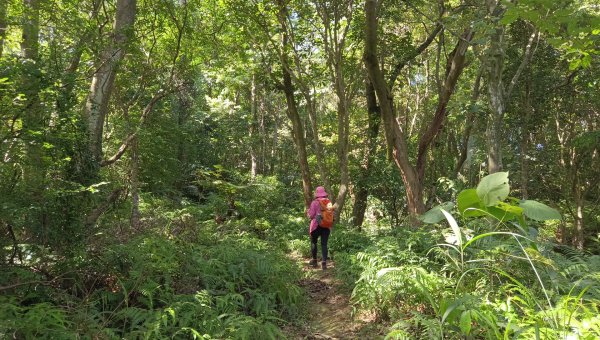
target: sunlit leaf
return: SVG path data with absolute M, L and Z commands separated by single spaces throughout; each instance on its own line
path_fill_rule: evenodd
M 524 200 L 519 203 L 519 205 L 523 210 L 524 215 L 531 219 L 539 221 L 550 220 L 557 220 L 561 219 L 560 213 L 556 210 L 542 203 L 536 201 L 530 200 Z
M 457 198 L 458 211 L 465 217 L 472 216 L 481 216 L 485 214 L 477 209 L 482 209 L 483 207 L 482 205 L 476 189 L 467 189 L 460 192 Z M 475 208 L 475 209 L 468 209 L 470 208 Z
M 508 172 L 498 172 L 482 178 L 477 188 L 477 194 L 485 206 L 494 206 L 499 202 L 504 200 L 508 197 L 510 188 L 509 189 Z

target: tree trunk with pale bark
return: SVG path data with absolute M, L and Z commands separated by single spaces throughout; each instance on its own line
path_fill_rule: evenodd
M 98 167 L 102 159 L 102 148 L 103 128 L 105 119 L 108 113 L 110 98 L 113 91 L 115 78 L 118 70 L 118 66 L 125 56 L 126 49 L 132 35 L 136 12 L 136 0 L 117 0 L 116 7 L 115 19 L 111 36 L 111 41 L 106 48 L 101 54 L 97 67 L 91 82 L 90 91 L 86 101 L 83 117 L 85 123 L 88 136 L 88 150 L 92 157 L 94 167 Z
M 250 145 L 250 174 L 252 179 L 256 178 L 258 171 L 258 154 L 255 140 L 258 126 L 257 107 L 258 106 L 257 99 L 257 91 L 256 78 L 253 74 L 252 78 L 250 96 L 250 101 L 251 121 L 249 129 Z

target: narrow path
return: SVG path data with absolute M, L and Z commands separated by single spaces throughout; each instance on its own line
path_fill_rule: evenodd
M 293 259 L 302 263 L 305 276 L 299 283 L 309 295 L 309 314 L 308 322 L 301 326 L 290 326 L 286 331 L 289 339 L 373 339 L 380 338 L 380 336 L 367 335 L 361 331 L 368 322 L 362 318 L 352 318 L 352 307 L 350 303 L 350 296 L 341 289 L 341 283 L 334 277 L 335 261 L 328 262 L 328 269 L 324 271 L 320 268 L 313 268 L 308 265 L 308 260 L 296 255 L 291 255 Z

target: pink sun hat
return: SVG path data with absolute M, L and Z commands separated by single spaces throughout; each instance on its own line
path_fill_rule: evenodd
M 316 188 L 315 193 L 315 197 L 317 198 L 326 197 L 328 196 L 327 192 L 326 192 L 324 187 L 320 186 Z

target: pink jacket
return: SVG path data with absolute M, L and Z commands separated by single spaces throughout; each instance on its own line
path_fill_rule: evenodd
M 318 227 L 316 219 L 316 216 L 320 213 L 321 209 L 319 201 L 327 198 L 325 197 L 319 198 L 317 198 L 312 201 L 308 211 L 307 210 L 307 215 L 310 219 L 309 233 L 312 233 Z

